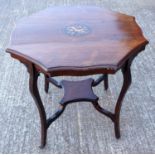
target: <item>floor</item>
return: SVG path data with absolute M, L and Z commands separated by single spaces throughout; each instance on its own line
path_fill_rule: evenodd
M 155 153 L 155 36 L 155 0 L 150 0 L 86 0 L 30 0 L 0 0 L 0 153 Z M 9 43 L 10 35 L 18 20 L 24 16 L 26 16 L 50 6 L 52 7 L 56 5 L 94 5 L 103 7 L 104 6 L 110 9 L 135 16 L 143 31 L 146 37 L 150 42 L 145 51 L 140 54 L 133 62 L 132 69 L 133 82 L 124 100 L 121 113 L 121 139 L 116 140 L 114 136 L 113 124 L 109 119 L 95 111 L 91 104 L 83 102 L 83 103 L 69 105 L 61 118 L 52 124 L 48 131 L 48 141 L 46 147 L 43 149 L 39 149 L 40 135 L 40 125 L 38 112 L 28 90 L 28 74 L 24 66 L 20 64 L 20 62 L 13 60 L 9 55 L 4 52 Z M 122 76 L 120 70 L 116 75 L 110 76 L 110 88 L 106 93 L 103 89 L 103 85 L 101 84 L 96 88 L 94 90 L 99 97 L 101 105 L 113 111 L 114 106 L 122 84 Z M 44 101 L 48 115 L 50 115 L 54 112 L 63 93 L 53 86 L 50 86 L 50 90 L 48 96 L 44 92 L 43 85 L 44 83 L 42 74 L 39 80 L 39 87 L 43 101 Z M 69 79 L 78 79 L 78 77 L 66 77 Z M 58 80 L 59 80 L 65 77 L 59 77 Z

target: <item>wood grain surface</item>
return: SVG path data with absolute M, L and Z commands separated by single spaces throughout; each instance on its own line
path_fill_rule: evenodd
M 129 153 L 155 153 L 155 79 L 155 15 L 155 0 L 69 0 L 0 0 L 0 139 L 0 153 L 12 154 L 13 153 L 43 153 L 47 154 L 54 153 L 76 153 L 114 153 L 118 154 Z M 85 102 L 68 106 L 62 117 L 49 128 L 48 135 L 48 144 L 45 149 L 41 150 L 36 144 L 40 141 L 39 132 L 39 123 L 37 110 L 29 93 L 28 86 L 28 73 L 23 65 L 10 57 L 11 56 L 4 51 L 9 45 L 11 33 L 15 27 L 17 23 L 21 18 L 30 16 L 35 13 L 48 7 L 54 7 L 59 5 L 69 6 L 78 5 L 90 5 L 108 8 L 115 11 L 130 15 L 135 16 L 137 22 L 140 26 L 149 42 L 149 44 L 144 51 L 137 56 L 132 65 L 133 84 L 131 86 L 124 101 L 121 114 L 121 129 L 122 137 L 119 141 L 115 139 L 114 135 L 113 126 L 110 120 L 95 111 L 91 104 Z M 112 110 L 119 93 L 122 82 L 122 75 L 119 70 L 115 75 L 109 75 L 109 89 L 107 93 L 104 93 L 103 83 L 94 89 L 95 93 L 100 97 L 100 102 L 102 106 L 110 110 Z M 46 109 L 48 116 L 55 112 L 57 108 L 57 104 L 63 95 L 63 92 L 53 86 L 50 86 L 48 96 L 44 91 L 44 76 L 41 75 L 38 82 L 39 86 L 39 91 L 44 102 L 46 102 Z M 81 80 L 85 77 L 56 77 L 57 80 L 63 79 L 68 80 Z M 97 78 L 97 76 L 92 77 Z
M 11 46 L 6 51 L 10 53 L 15 57 L 21 60 L 23 58 L 39 66 L 43 70 L 47 72 L 52 72 L 54 75 L 54 71 L 60 71 L 56 74 L 68 74 L 72 76 L 73 72 L 68 73 L 68 71 L 88 71 L 90 70 L 89 74 L 92 74 L 92 70 L 98 69 L 97 73 L 101 73 L 105 69 L 112 70 L 112 72 L 117 71 L 132 54 L 136 54 L 143 50 L 148 42 L 143 36 L 142 32 L 140 28 L 137 24 L 134 17 L 123 14 L 110 11 L 104 8 L 98 7 L 89 6 L 69 7 L 61 7 L 61 6 L 47 9 L 24 18 L 20 20 L 17 24 L 15 29 L 12 34 L 11 41 Z

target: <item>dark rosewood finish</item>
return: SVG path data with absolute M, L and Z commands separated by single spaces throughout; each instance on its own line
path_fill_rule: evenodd
M 80 75 L 88 71 L 92 74 L 94 70 L 97 71 L 93 74 L 99 73 L 103 73 L 103 70 L 107 70 L 107 73 L 115 73 L 124 63 L 132 54 L 139 53 L 141 48 L 145 46 L 148 42 L 144 37 L 140 28 L 137 24 L 134 17 L 125 15 L 120 13 L 109 11 L 104 8 L 94 7 L 81 6 L 79 7 L 56 7 L 50 8 L 34 14 L 29 17 L 26 17 L 20 20 L 16 25 L 16 27 L 12 34 L 11 39 L 11 45 L 6 51 L 26 59 L 30 61 L 36 65 L 45 72 L 51 73 L 51 76 L 60 75 L 75 75 L 76 73 Z M 65 32 L 66 27 L 70 27 L 69 31 L 81 34 L 87 32 L 87 26 L 90 32 L 83 35 L 69 35 Z
M 148 42 L 143 35 L 140 28 L 136 22 L 134 17 L 123 14 L 110 11 L 103 8 L 81 6 L 79 7 L 56 7 L 47 9 L 20 20 L 12 34 L 10 47 L 6 49 L 6 52 L 10 53 L 13 58 L 17 59 L 27 67 L 30 75 L 29 84 L 30 92 L 36 104 L 40 115 L 41 125 L 41 147 L 44 147 L 46 143 L 47 131 L 48 127 L 58 118 L 59 118 L 69 103 L 84 101 L 91 102 L 96 110 L 108 117 L 112 120 L 114 124 L 115 134 L 116 138 L 120 138 L 120 129 L 119 125 L 121 105 L 124 97 L 131 83 L 131 72 L 130 67 L 133 60 L 137 54 L 144 50 Z M 108 90 L 108 74 L 115 74 L 120 68 L 123 75 L 123 85 L 113 113 L 101 107 L 98 101 L 98 97 L 94 93 L 92 87 L 95 87 L 103 81 L 105 90 Z M 38 91 L 37 83 L 38 77 L 40 73 L 43 73 L 45 77 L 45 92 L 48 93 L 49 83 L 51 83 L 57 87 L 64 90 L 64 96 L 59 104 L 59 109 L 50 117 L 46 119 L 46 113 Z M 92 75 L 94 74 L 102 74 L 99 78 L 95 80 L 91 78 L 85 80 L 73 82 L 74 81 L 63 81 L 59 83 L 53 77 L 62 75 L 79 76 Z
M 40 97 L 37 85 L 38 78 L 39 74 L 35 68 L 33 64 L 29 63 L 28 67 L 28 71 L 30 75 L 29 82 L 29 86 L 30 92 L 35 102 L 39 112 L 41 124 L 41 143 L 40 147 L 43 148 L 41 147 L 45 146 L 46 142 L 47 132 L 46 115 L 46 112 L 45 112 L 43 104 Z

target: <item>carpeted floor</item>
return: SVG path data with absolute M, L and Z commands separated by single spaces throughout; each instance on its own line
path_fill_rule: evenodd
M 80 0 L 18 0 L 0 0 L 0 153 L 155 153 L 155 1 L 153 0 Z M 95 111 L 91 104 L 82 102 L 84 103 L 69 105 L 60 119 L 53 123 L 48 131 L 48 139 L 47 146 L 42 150 L 38 148 L 40 140 L 40 124 L 38 112 L 28 90 L 28 74 L 24 66 L 17 61 L 11 59 L 9 55 L 4 52 L 9 42 L 9 39 L 11 32 L 15 26 L 17 20 L 24 16 L 26 16 L 50 6 L 52 7 L 56 5 L 95 5 L 103 7 L 104 6 L 113 10 L 131 15 L 136 16 L 137 21 L 141 26 L 146 37 L 150 42 L 145 51 L 136 58 L 132 66 L 132 70 L 133 82 L 127 94 L 123 103 L 121 115 L 121 132 L 122 136 L 120 140 L 116 140 L 114 134 L 113 125 L 111 121 L 107 118 Z M 110 76 L 110 89 L 106 92 L 104 92 L 102 84 L 95 88 L 95 91 L 100 98 L 101 105 L 113 111 L 114 106 L 122 84 L 122 76 L 120 71 L 116 75 Z M 63 92 L 52 86 L 50 86 L 50 91 L 47 96 L 44 92 L 43 85 L 44 83 L 42 74 L 39 80 L 40 90 L 48 115 L 52 114 L 55 110 Z M 68 78 L 77 79 L 77 77 L 66 77 Z M 58 79 L 65 77 L 59 77 Z

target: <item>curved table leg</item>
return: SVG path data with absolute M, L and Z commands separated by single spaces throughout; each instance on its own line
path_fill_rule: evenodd
M 122 70 L 123 75 L 123 79 L 124 79 L 122 88 L 116 104 L 115 109 L 115 113 L 113 113 L 101 107 L 98 103 L 98 101 L 92 102 L 92 105 L 93 103 L 95 109 L 106 116 L 110 118 L 114 123 L 115 134 L 116 138 L 120 138 L 120 130 L 119 121 L 120 113 L 122 102 L 127 91 L 131 83 L 131 72 L 130 68 L 132 60 L 132 58 L 130 61 L 129 59 L 123 67 Z M 104 82 L 104 86 L 106 90 L 108 87 L 108 76 L 105 76 Z
M 46 119 L 46 115 L 43 104 L 42 103 L 39 93 L 37 85 L 37 82 L 39 74 L 36 70 L 34 66 L 31 63 L 28 67 L 29 75 L 30 73 L 29 84 L 29 88 L 32 96 L 35 102 L 39 112 L 41 124 L 41 143 L 40 147 L 42 148 L 44 147 L 46 143 L 47 131 Z
M 132 80 L 131 75 L 131 71 L 130 69 L 131 63 L 128 61 L 124 67 L 122 68 L 123 78 L 124 79 L 122 88 L 116 104 L 115 109 L 115 115 L 114 113 L 115 117 L 114 122 L 115 134 L 116 138 L 120 138 L 120 127 L 119 123 L 120 117 L 120 113 L 122 102 L 127 91 L 130 85 Z

